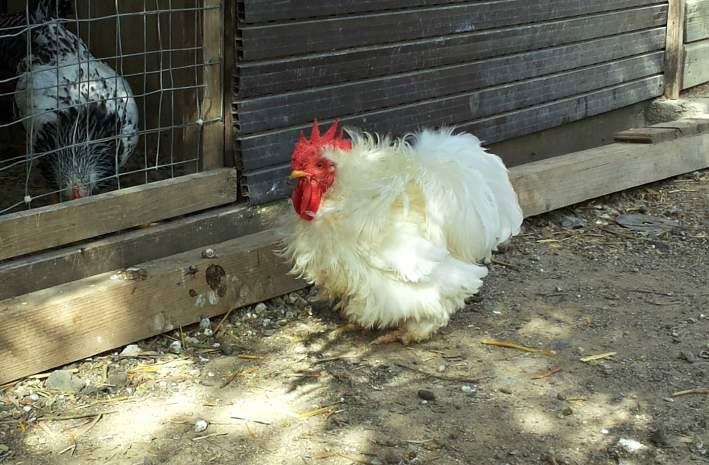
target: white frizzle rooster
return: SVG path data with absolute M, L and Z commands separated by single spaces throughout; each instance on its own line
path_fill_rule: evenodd
M 469 134 L 452 134 L 451 130 L 426 130 L 400 140 L 374 139 L 370 134 L 348 131 L 351 141 L 344 138 L 336 123 L 322 136 L 315 122 L 310 140 L 302 134 L 293 151 L 291 177 L 299 179 L 291 198 L 296 213 L 286 220 L 284 255 L 293 262 L 293 270 L 320 288 L 325 297 L 341 299 L 342 311 L 351 323 L 367 328 L 397 328 L 373 342 L 381 343 L 399 340 L 405 344 L 426 339 L 447 323 L 451 314 L 464 305 L 464 299 L 478 291 L 488 271 L 484 264 L 498 245 L 519 232 L 523 216 L 505 166 L 499 157 L 485 152 L 477 138 Z
M 39 167 L 56 185 L 65 198 L 73 199 L 90 195 L 101 181 L 114 175 L 133 153 L 138 141 L 138 109 L 128 82 L 108 65 L 96 59 L 82 40 L 63 26 L 61 21 L 52 16 L 51 0 L 39 1 L 27 19 L 33 24 L 31 32 L 31 54 L 20 61 L 18 68 L 19 78 L 16 89 L 15 102 L 26 131 L 32 133 L 33 152 L 39 159 Z

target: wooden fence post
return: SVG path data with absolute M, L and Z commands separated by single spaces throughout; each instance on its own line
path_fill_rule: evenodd
M 686 0 L 669 0 L 665 63 L 665 89 L 664 96 L 669 99 L 678 99 L 683 86 L 684 48 L 684 32 L 686 4 Z

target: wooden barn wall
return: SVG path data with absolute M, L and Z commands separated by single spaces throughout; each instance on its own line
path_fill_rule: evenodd
M 709 81 L 709 0 L 687 0 L 686 9 L 685 26 L 684 30 L 685 34 L 683 85 L 682 88 L 687 89 L 705 83 Z
M 244 176 L 242 186 L 254 204 L 284 197 L 291 190 L 286 178 L 291 151 L 299 131 L 309 127 L 314 118 L 326 123 L 338 118 L 345 124 L 394 135 L 425 126 L 453 125 L 476 134 L 488 144 L 554 127 L 659 96 L 663 90 L 663 64 L 668 2 L 653 0 L 496 0 L 484 2 L 453 0 L 241 0 L 237 3 L 236 62 L 233 109 L 237 151 Z

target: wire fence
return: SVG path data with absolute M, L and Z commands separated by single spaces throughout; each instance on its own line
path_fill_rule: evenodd
M 207 67 L 223 67 L 223 57 L 216 61 L 204 40 L 205 12 L 222 7 L 203 0 L 119 0 L 99 2 L 92 0 L 9 0 L 0 4 L 0 50 L 0 214 L 31 208 L 197 172 L 202 158 L 203 126 L 224 116 L 207 119 L 203 103 L 205 96 L 205 71 Z

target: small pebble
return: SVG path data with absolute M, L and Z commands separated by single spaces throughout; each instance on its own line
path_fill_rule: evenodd
M 28 405 L 26 406 L 24 406 L 23 409 L 24 412 L 27 412 L 31 411 L 32 407 Z
M 204 318 L 200 320 L 199 327 L 201 330 L 210 329 L 211 329 L 211 322 L 209 318 Z
M 435 396 L 433 392 L 428 390 L 418 390 L 417 394 L 419 398 L 420 398 L 426 401 L 433 401 L 435 400 Z
M 206 420 L 201 419 L 197 421 L 196 420 L 194 427 L 194 431 L 198 433 L 203 432 L 208 428 L 209 424 Z
M 562 393 L 558 393 L 556 397 L 557 397 L 558 400 L 564 401 L 568 398 Z
M 254 308 L 254 312 L 257 313 L 261 313 L 267 310 L 267 306 L 263 303 L 258 303 Z
M 288 321 L 289 320 L 283 319 L 281 319 L 277 321 L 277 323 L 279 326 L 283 326 L 287 325 Z
M 466 384 L 461 387 L 461 389 L 462 391 L 467 394 L 473 393 L 476 390 L 471 386 Z
M 685 351 L 681 353 L 681 358 L 685 360 L 689 363 L 693 363 L 697 362 L 697 358 L 694 353 L 693 353 L 689 351 Z
M 202 330 L 204 335 L 209 337 L 213 335 L 214 334 L 212 329 L 210 328 L 206 328 Z
M 444 365 L 440 365 L 437 367 L 437 371 L 440 372 L 444 372 L 446 370 L 446 366 Z
M 563 409 L 562 414 L 565 416 L 569 416 L 573 414 L 573 410 L 569 407 L 565 407 L 567 408 Z
M 33 393 L 29 396 L 30 400 L 35 401 L 39 400 L 39 395 L 35 394 L 37 393 Z
M 208 248 L 203 250 L 201 255 L 202 255 L 203 258 L 214 258 L 216 257 L 216 253 L 214 249 L 210 248 Z
M 669 441 L 666 434 L 663 429 L 657 428 L 650 436 L 650 440 L 654 445 L 658 447 L 663 448 L 669 447 Z
M 383 459 L 385 463 L 390 464 L 398 464 L 400 461 L 400 457 L 398 453 L 394 450 L 390 449 L 384 453 Z
M 262 323 L 263 327 L 267 327 L 271 324 L 271 320 L 268 318 L 264 318 L 262 321 Z
M 135 356 L 141 352 L 141 348 L 136 344 L 130 344 L 125 347 L 120 354 L 122 356 Z
M 176 354 L 180 354 L 182 351 L 182 345 L 180 341 L 174 341 L 172 342 L 171 342 L 168 349 L 171 353 Z
M 506 394 L 512 394 L 512 391 L 510 389 L 506 388 L 502 387 L 504 388 L 499 388 L 499 391 Z

